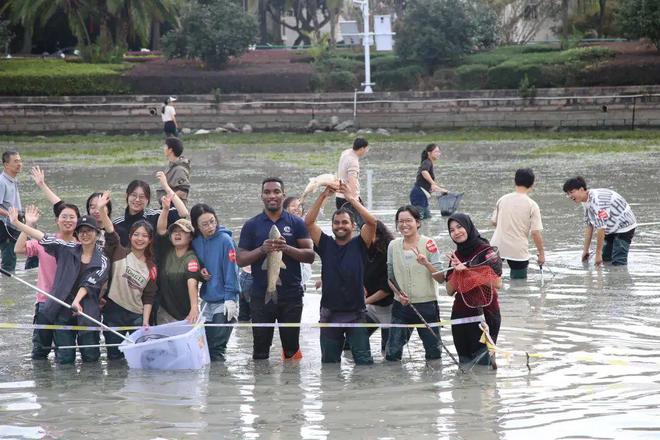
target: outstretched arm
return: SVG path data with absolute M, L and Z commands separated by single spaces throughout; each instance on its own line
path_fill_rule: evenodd
M 109 191 L 104 191 L 102 195 L 98 197 L 97 206 L 99 210 L 101 223 L 103 228 L 107 234 L 111 234 L 115 231 L 114 226 L 111 220 L 108 215 L 107 205 L 111 199 L 111 195 Z
M 11 207 L 8 212 L 8 216 L 9 220 L 15 228 L 29 236 L 37 240 L 42 240 L 46 234 L 33 227 L 27 225 L 22 222 L 18 219 L 18 211 L 15 207 Z
M 60 202 L 61 198 L 54 193 L 45 182 L 45 172 L 38 166 L 34 166 L 30 171 L 32 178 L 35 183 L 41 190 L 52 205 L 54 205 Z
M 316 222 L 321 208 L 329 196 L 330 197 L 336 191 L 330 186 L 326 186 L 325 190 L 321 193 L 306 214 L 304 220 L 312 240 L 314 244 L 318 246 L 322 233 L 321 229 Z
M 177 210 L 178 213 L 181 218 L 189 218 L 189 212 L 185 204 L 176 193 L 169 185 L 167 181 L 167 177 L 163 171 L 157 171 L 156 176 L 159 180 L 161 186 L 167 195 L 172 195 L 171 202 Z M 165 208 L 163 205 L 163 209 L 165 212 Z M 169 208 L 166 209 L 169 211 Z
M 39 218 L 39 211 L 37 207 L 33 205 L 26 206 L 25 215 L 25 224 L 35 229 Z M 17 240 L 14 249 L 14 253 L 24 255 L 27 251 L 27 244 L 28 236 L 29 235 L 22 231 Z
M 377 218 L 369 211 L 362 204 L 351 187 L 343 182 L 340 182 L 340 191 L 344 194 L 345 198 L 356 210 L 365 222 L 365 223 L 360 232 L 362 239 L 369 248 L 375 240 L 376 232 Z

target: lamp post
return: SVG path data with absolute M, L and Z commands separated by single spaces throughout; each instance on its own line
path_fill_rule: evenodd
M 372 34 L 370 30 L 369 0 L 354 0 L 354 3 L 361 6 L 361 10 L 363 18 L 363 31 L 360 35 L 362 36 L 364 51 L 365 75 L 365 81 L 361 85 L 365 87 L 363 93 L 373 93 L 372 86 L 375 84 L 371 82 L 370 55 L 370 49 Z

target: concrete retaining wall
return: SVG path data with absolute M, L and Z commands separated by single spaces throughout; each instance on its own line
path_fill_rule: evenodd
M 179 127 L 214 129 L 230 122 L 240 127 L 247 123 L 257 131 L 303 131 L 311 119 L 316 119 L 322 127 L 328 125 L 332 115 L 343 121 L 355 118 L 356 126 L 362 128 L 411 129 L 436 129 L 474 127 L 523 128 L 527 127 L 550 128 L 617 128 L 636 127 L 660 127 L 660 86 L 641 87 L 538 89 L 535 99 L 522 99 L 517 90 L 376 93 L 367 95 L 348 93 L 279 95 L 275 94 L 243 95 L 181 95 L 176 105 Z M 113 133 L 157 132 L 162 129 L 160 114 L 150 115 L 150 109 L 159 110 L 165 96 L 87 96 L 83 97 L 0 97 L 0 133 L 79 133 L 100 132 Z

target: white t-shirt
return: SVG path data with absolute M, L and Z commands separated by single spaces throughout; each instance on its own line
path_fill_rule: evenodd
M 359 172 L 360 168 L 359 161 L 359 157 L 352 148 L 343 151 L 339 159 L 338 170 L 337 174 L 338 178 L 345 182 L 349 182 L 349 177 L 354 177 L 356 184 L 355 193 L 358 198 L 360 193 L 359 178 Z M 345 198 L 344 194 L 337 192 L 335 197 Z
M 627 232 L 637 227 L 635 216 L 630 206 L 623 197 L 613 190 L 601 188 L 588 190 L 588 200 L 583 205 L 585 209 L 584 218 L 585 223 L 590 224 L 596 229 L 605 229 L 605 234 L 620 233 Z
M 166 105 L 168 106 L 165 106 L 164 112 L 161 114 L 163 123 L 164 122 L 173 121 L 176 114 L 175 108 L 170 105 Z
M 525 193 L 512 192 L 502 197 L 498 200 L 492 219 L 497 225 L 491 241 L 492 245 L 498 247 L 501 258 L 519 261 L 529 260 L 528 239 L 532 231 L 539 231 L 543 229 L 539 205 Z

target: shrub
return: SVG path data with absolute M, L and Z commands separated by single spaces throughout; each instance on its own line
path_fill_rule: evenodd
M 423 65 L 431 74 L 437 66 L 446 61 L 456 59 L 469 52 L 473 46 L 473 39 L 475 35 L 475 26 L 469 14 L 467 6 L 460 0 L 420 0 L 409 5 L 404 16 L 398 22 L 396 28 L 397 35 L 395 47 L 396 54 L 404 61 L 417 63 Z
M 242 7 L 231 0 L 192 0 L 187 6 L 181 18 L 181 23 L 180 27 L 169 32 L 162 39 L 164 51 L 169 58 L 178 57 L 199 58 L 203 60 L 212 68 L 219 68 L 226 64 L 231 56 L 238 56 L 245 52 L 250 44 L 255 41 L 257 34 L 257 25 L 253 17 L 245 13 Z
M 405 90 L 416 89 L 420 78 L 424 75 L 426 69 L 422 66 L 413 64 L 391 70 L 380 71 L 375 73 L 372 78 L 379 90 Z
M 343 71 L 339 70 L 337 71 L 323 72 L 319 74 L 318 84 L 317 87 L 322 90 L 327 92 L 340 91 L 353 91 L 359 84 L 356 75 L 350 71 Z M 316 81 L 314 81 L 314 85 L 316 85 Z
M 401 68 L 403 62 L 395 55 L 386 55 L 371 60 L 371 67 L 373 72 L 382 71 Z
M 486 85 L 488 76 L 488 66 L 483 64 L 472 64 L 468 65 L 463 65 L 456 69 L 456 73 L 459 87 L 466 89 L 478 89 L 482 88 Z
M 621 29 L 626 36 L 630 38 L 649 38 L 660 52 L 660 0 L 623 0 L 617 15 L 617 21 Z
M 25 60 L 13 59 L 0 62 L 0 95 L 47 95 L 51 96 L 70 95 L 84 95 L 121 94 L 130 92 L 130 88 L 122 83 L 120 72 L 126 68 L 121 65 L 99 65 L 79 63 L 69 63 L 63 60 L 52 60 L 30 59 Z
M 351 59 L 342 57 L 330 57 L 319 60 L 315 64 L 316 69 L 320 72 L 329 72 L 335 70 L 345 71 L 356 72 L 361 69 L 364 69 L 364 64 L 356 60 Z

